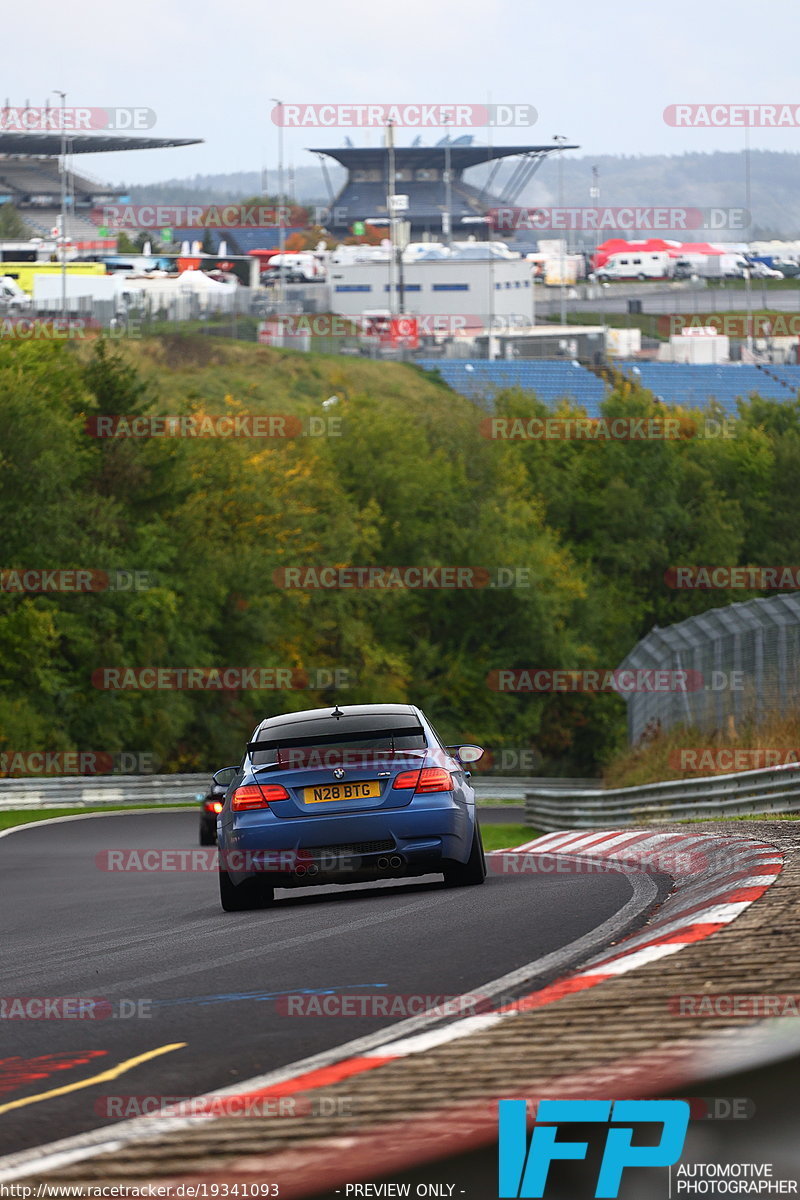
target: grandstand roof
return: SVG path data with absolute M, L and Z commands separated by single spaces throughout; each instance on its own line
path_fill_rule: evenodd
M 568 150 L 579 149 L 577 145 L 565 145 L 561 147 L 557 144 L 513 146 L 461 145 L 452 143 L 428 146 L 394 147 L 396 166 L 411 165 L 418 168 L 431 167 L 444 167 L 449 149 L 451 169 L 459 171 L 500 158 L 532 154 L 545 154 L 561 149 Z M 382 166 L 386 160 L 387 151 L 385 146 L 367 147 L 310 148 L 311 153 L 328 155 L 349 169 Z
M 121 135 L 105 135 L 68 133 L 67 146 L 70 154 L 94 153 L 141 149 L 169 148 L 202 143 L 204 139 L 193 138 L 187 139 L 136 137 Z M 60 155 L 62 150 L 61 132 L 0 132 L 0 155 Z

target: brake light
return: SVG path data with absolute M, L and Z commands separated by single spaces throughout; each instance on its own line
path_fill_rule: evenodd
M 204 806 L 206 812 L 220 813 L 222 811 L 223 805 L 221 801 L 207 801 Z
M 394 788 L 407 789 L 412 788 L 418 793 L 430 793 L 453 790 L 453 784 L 452 777 L 446 769 L 438 767 L 430 767 L 419 770 L 413 770 L 402 772 L 396 777 L 393 786 Z
M 256 785 L 245 785 L 236 789 L 232 797 L 231 806 L 232 811 L 244 811 L 264 808 L 268 807 L 270 803 L 289 798 L 286 789 L 280 785 L 266 785 L 260 788 Z

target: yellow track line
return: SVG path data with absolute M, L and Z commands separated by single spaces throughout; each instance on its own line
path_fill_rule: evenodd
M 183 1047 L 187 1043 L 174 1043 L 165 1045 L 125 1061 L 91 1078 L 57 1088 L 32 1096 L 12 1101 L 0 1106 L 0 1116 L 12 1110 L 98 1084 L 111 1081 L 142 1063 Z

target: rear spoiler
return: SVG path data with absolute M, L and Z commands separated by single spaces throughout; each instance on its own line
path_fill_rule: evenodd
M 276 751 L 294 748 L 314 749 L 326 745 L 335 745 L 345 747 L 349 742 L 373 740 L 381 741 L 393 738 L 402 738 L 414 735 L 424 736 L 424 728 L 419 725 L 415 727 L 406 726 L 401 728 L 380 730 L 350 731 L 350 737 L 346 734 L 336 734 L 313 737 L 314 746 L 309 745 L 309 738 L 289 738 L 250 742 L 246 745 L 248 753 L 272 750 Z

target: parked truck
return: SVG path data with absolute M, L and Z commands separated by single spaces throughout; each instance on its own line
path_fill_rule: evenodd
M 710 279 L 743 278 L 744 272 L 750 265 L 741 253 L 723 253 L 719 254 L 696 254 L 683 256 L 674 261 L 674 278 L 679 279 L 700 278 Z

